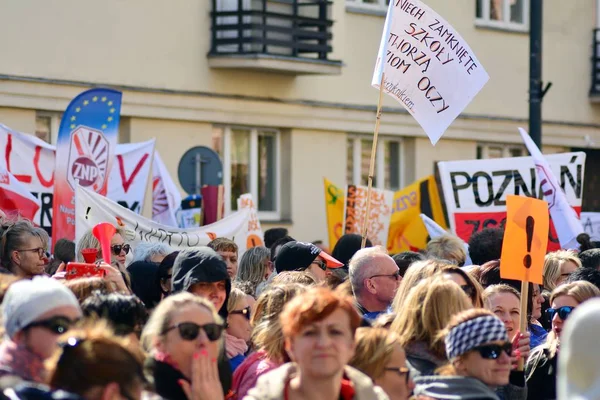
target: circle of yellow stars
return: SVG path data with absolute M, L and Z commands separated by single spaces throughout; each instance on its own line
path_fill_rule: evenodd
M 99 100 L 103 103 L 106 103 L 109 108 L 110 106 L 109 113 L 113 114 L 117 111 L 113 106 L 113 101 L 108 101 L 106 96 L 99 98 L 97 95 L 91 98 L 91 102 L 98 102 Z M 76 115 L 72 115 L 70 119 L 71 124 L 69 129 L 75 129 L 76 125 L 76 121 L 77 119 Z M 82 103 L 83 107 L 85 107 L 90 104 L 90 99 L 85 99 Z M 82 108 L 80 105 L 75 108 L 75 113 L 81 112 Z M 106 122 L 113 122 L 113 116 L 111 115 L 107 117 Z M 103 130 L 107 128 L 107 124 L 106 123 L 101 126 Z

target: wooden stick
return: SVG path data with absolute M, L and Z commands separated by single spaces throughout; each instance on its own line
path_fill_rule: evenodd
M 382 111 L 383 90 L 385 75 L 386 74 L 382 73 L 380 84 L 375 127 L 370 162 L 368 180 L 368 184 L 366 204 L 363 222 L 362 239 L 361 248 L 365 248 L 366 244 L 368 227 L 368 219 L 370 210 L 370 206 L 372 187 L 372 183 L 374 175 L 378 136 Z
M 529 282 L 526 277 L 526 280 L 522 281 L 521 288 L 521 300 L 520 307 L 521 311 L 520 322 L 520 332 L 523 333 L 527 332 L 529 322 L 528 319 L 528 314 L 527 310 L 529 294 Z M 518 366 L 517 371 L 524 371 L 524 361 L 521 357 L 518 362 Z

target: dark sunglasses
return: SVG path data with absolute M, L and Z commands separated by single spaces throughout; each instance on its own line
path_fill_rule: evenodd
M 111 246 L 111 249 L 114 255 L 120 255 L 121 251 L 124 251 L 126 255 L 128 254 L 131 249 L 131 247 L 129 244 L 125 244 L 123 245 L 115 245 Z
M 564 306 L 556 309 L 552 308 L 547 309 L 546 311 L 549 321 L 551 322 L 557 313 L 561 320 L 566 320 L 570 314 L 574 309 L 574 307 L 568 306 Z
M 325 262 L 318 260 L 316 260 L 312 262 L 305 268 L 298 268 L 294 270 L 297 271 L 303 271 L 307 270 L 310 266 L 310 265 L 315 264 L 321 269 L 324 271 L 328 270 L 327 269 L 327 266 Z
M 206 333 L 207 337 L 210 341 L 214 341 L 218 340 L 221 336 L 224 329 L 224 326 L 216 323 L 212 323 L 201 325 L 191 322 L 183 322 L 165 329 L 162 334 L 165 334 L 172 330 L 177 329 L 181 338 L 184 340 L 191 341 L 197 339 L 201 329 Z
M 473 350 L 478 351 L 482 358 L 487 359 L 493 359 L 493 360 L 497 359 L 501 356 L 502 350 L 510 357 L 512 354 L 513 347 L 511 342 L 507 342 L 503 344 L 492 344 L 479 346 L 472 349 Z
M 57 316 L 42 320 L 33 322 L 26 326 L 25 329 L 36 327 L 41 327 L 46 329 L 58 335 L 62 334 L 66 332 L 74 325 L 76 321 L 73 321 L 66 317 L 62 316 Z
M 383 370 L 387 371 L 391 371 L 396 373 L 401 376 L 405 376 L 405 381 L 407 385 L 408 385 L 410 378 L 410 371 L 408 368 L 404 367 L 395 368 L 393 367 L 387 367 Z
M 460 285 L 461 288 L 468 297 L 471 298 L 475 295 L 475 288 L 470 285 Z
M 251 318 L 251 308 L 249 307 L 247 307 L 241 310 L 235 310 L 230 312 L 229 314 L 239 314 L 245 316 L 247 320 L 250 320 Z

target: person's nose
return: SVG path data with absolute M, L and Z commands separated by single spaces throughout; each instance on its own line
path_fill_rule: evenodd
M 200 329 L 199 332 L 198 336 L 196 340 L 197 344 L 203 346 L 207 345 L 209 341 L 206 332 L 203 330 L 205 329 Z
M 331 342 L 329 335 L 327 332 L 320 332 L 318 336 L 317 343 L 318 347 L 324 348 L 329 347 L 329 346 Z

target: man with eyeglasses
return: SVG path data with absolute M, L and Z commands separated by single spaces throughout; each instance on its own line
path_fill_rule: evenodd
M 275 260 L 275 267 L 278 274 L 284 271 L 305 271 L 309 273 L 319 282 L 324 281 L 331 272 L 330 270 L 342 267 L 342 263 L 323 251 L 314 244 L 295 241 L 284 244 L 279 251 Z
M 381 314 L 385 313 L 391 304 L 402 278 L 395 262 L 387 253 L 383 247 L 378 246 L 359 250 L 352 258 L 349 263 L 349 277 L 354 295 L 356 300 L 357 308 L 368 322 L 375 320 Z

